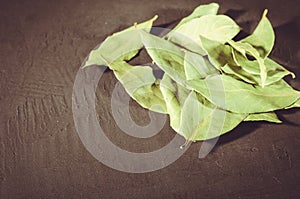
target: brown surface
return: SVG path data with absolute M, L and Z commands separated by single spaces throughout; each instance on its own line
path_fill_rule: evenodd
M 83 59 L 91 49 L 108 35 L 137 21 L 143 21 L 158 13 L 160 17 L 155 25 L 164 24 L 184 16 L 204 1 L 144 1 L 67 1 L 16 1 L 12 0 L 0 3 L 0 35 L 1 47 L 0 88 L 1 92 L 0 99 L 0 182 L 1 198 L 158 198 L 298 198 L 300 178 L 300 156 L 299 145 L 300 141 L 299 122 L 300 112 L 296 110 L 282 111 L 279 116 L 286 122 L 280 125 L 265 123 L 246 123 L 241 125 L 231 133 L 221 137 L 216 148 L 203 160 L 197 159 L 200 143 L 195 143 L 181 158 L 171 165 L 161 170 L 143 174 L 130 174 L 117 171 L 105 166 L 92 157 L 83 146 L 75 130 L 72 117 L 71 100 L 73 81 Z M 221 11 L 225 13 L 229 9 L 243 10 L 243 12 L 228 11 L 243 26 L 245 31 L 252 30 L 264 8 L 269 8 L 269 16 L 276 28 L 276 45 L 272 56 L 298 75 L 298 79 L 289 81 L 293 86 L 300 90 L 300 57 L 299 38 L 300 33 L 299 16 L 299 1 L 258 1 L 236 1 L 232 0 L 221 4 Z M 110 113 L 110 96 L 113 86 L 116 81 L 112 74 L 108 71 L 98 85 L 97 96 L 98 114 L 104 130 L 117 145 L 132 151 L 150 151 L 161 147 L 176 134 L 167 126 L 156 136 L 148 140 L 133 139 L 121 132 L 116 126 Z M 132 103 L 132 112 L 139 124 L 146 124 L 149 119 L 136 104 Z

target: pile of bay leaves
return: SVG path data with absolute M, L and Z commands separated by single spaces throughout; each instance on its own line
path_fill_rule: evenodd
M 274 45 L 275 35 L 271 24 L 267 17 L 267 10 L 265 10 L 260 21 L 252 34 L 239 41 L 233 40 L 241 29 L 230 17 L 218 13 L 219 5 L 215 3 L 198 6 L 190 15 L 182 19 L 176 27 L 163 36 L 157 36 L 151 33 L 152 24 L 156 20 L 157 16 L 145 22 L 138 24 L 136 23 L 131 27 L 110 36 L 96 48 L 90 52 L 89 56 L 83 67 L 97 65 L 108 66 L 114 73 L 116 77 L 122 84 L 129 95 L 144 108 L 169 115 L 171 127 L 188 141 L 205 140 L 219 136 L 231 130 L 243 121 L 257 121 L 262 120 L 277 123 L 281 122 L 274 112 L 275 110 L 300 107 L 300 92 L 292 88 L 283 78 L 288 75 L 295 77 L 295 75 L 268 57 Z M 155 64 L 164 72 L 161 78 L 155 77 L 152 65 L 132 65 L 128 62 L 138 55 L 141 49 L 145 49 Z

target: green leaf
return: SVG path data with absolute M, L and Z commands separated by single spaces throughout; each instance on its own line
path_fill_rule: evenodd
M 175 30 L 182 26 L 184 24 L 188 22 L 193 19 L 203 17 L 201 16 L 208 15 L 216 15 L 218 11 L 219 7 L 220 6 L 216 3 L 209 3 L 211 4 L 201 5 L 194 9 L 194 11 L 188 16 L 182 19 L 175 28 L 172 29 Z
M 117 78 L 122 84 L 129 95 L 137 102 L 143 107 L 154 111 L 162 113 L 166 113 L 167 111 L 166 105 L 162 94 L 159 88 L 159 84 L 153 74 L 151 67 L 147 66 L 132 66 L 127 63 L 123 61 L 124 62 L 114 62 L 110 65 L 114 68 L 114 73 Z
M 234 75 L 239 78 L 246 82 L 263 86 L 269 85 L 274 83 L 278 81 L 287 75 L 291 75 L 294 79 L 295 75 L 274 61 L 269 58 L 267 58 L 264 60 L 258 56 L 257 51 L 248 45 L 250 44 L 241 43 L 230 41 L 229 43 L 237 49 L 238 49 L 239 53 L 230 46 L 222 44 L 218 42 L 214 41 L 201 37 L 202 43 L 208 54 L 209 59 L 214 66 L 220 70 L 224 71 L 225 73 Z M 251 61 L 246 58 L 247 53 L 253 56 L 255 55 L 258 60 Z M 266 69 L 267 71 L 266 75 L 265 73 Z
M 201 5 L 194 10 L 190 15 L 182 19 L 177 26 L 166 35 L 165 38 L 190 50 L 198 53 L 201 55 L 205 55 L 206 53 L 197 42 L 196 40 L 195 40 L 187 34 L 187 35 L 177 31 L 182 25 L 187 23 L 194 19 L 199 18 L 206 15 L 216 15 L 220 6 L 216 3 L 209 3 L 211 4 Z
M 230 76 L 222 74 L 224 75 L 217 75 L 209 76 L 204 80 L 191 80 L 187 83 L 198 92 L 207 98 L 211 102 L 216 105 L 226 110 L 238 113 L 252 113 L 267 112 L 275 110 L 282 109 L 296 102 L 300 97 L 300 92 L 293 89 L 283 80 L 277 82 L 264 88 L 258 86 L 254 86 L 238 80 Z M 220 100 L 214 99 L 213 96 L 223 95 L 225 92 L 225 104 Z M 219 80 L 221 80 L 223 85 L 220 85 Z
M 265 10 L 260 21 L 257 26 L 253 33 L 249 36 L 242 40 L 241 41 L 241 42 L 245 42 L 250 44 L 259 51 L 260 56 L 263 58 L 267 57 L 270 53 L 274 45 L 275 37 L 274 31 L 272 26 L 270 22 L 266 16 L 268 11 L 266 10 Z
M 255 75 L 251 75 L 244 70 L 244 69 L 239 66 L 233 65 L 235 66 L 231 66 L 228 64 L 226 64 L 222 69 L 226 74 L 233 75 L 242 80 L 248 83 L 253 84 L 258 84 L 257 80 L 258 79 L 253 76 Z M 260 80 L 260 76 L 257 76 L 259 80 Z
M 219 109 L 211 104 L 208 107 L 200 96 L 197 96 L 196 92 L 191 91 L 186 100 L 183 106 L 181 115 L 180 128 L 178 133 L 184 136 L 187 141 L 191 141 L 202 140 L 210 139 L 221 135 L 231 130 L 244 120 L 247 115 L 243 114 L 237 114 L 228 112 L 224 110 Z
M 231 40 L 227 42 L 235 49 L 241 53 L 244 57 L 244 59 L 247 59 L 246 54 L 248 54 L 254 57 L 257 61 L 259 66 L 260 72 L 261 86 L 264 87 L 266 83 L 267 75 L 267 69 L 265 65 L 264 60 L 261 56 L 260 58 L 259 52 L 253 47 L 250 44 L 246 43 L 239 42 L 235 42 Z
M 165 101 L 166 102 L 167 112 L 169 114 L 170 120 L 170 126 L 177 132 L 179 132 L 181 115 L 181 110 L 186 99 L 189 94 L 190 91 L 184 87 L 181 86 L 170 78 L 167 74 L 164 74 L 164 75 L 160 83 L 160 88 Z
M 146 49 L 146 50 L 154 62 L 166 73 L 174 80 L 178 83 L 183 86 L 186 86 L 186 80 L 184 66 L 184 58 L 185 54 L 183 50 L 177 46 L 168 41 L 156 36 L 152 35 L 149 33 L 142 31 L 141 32 L 141 39 Z
M 268 69 L 266 82 L 265 85 L 269 85 L 274 83 L 285 77 L 285 76 L 290 75 L 294 78 L 296 77 L 295 74 L 289 71 L 282 66 L 271 59 L 270 58 L 266 58 L 264 61 L 267 69 Z
M 184 63 L 184 67 L 187 81 L 188 80 L 196 79 L 200 79 L 204 78 L 209 75 L 214 74 L 218 74 L 218 72 L 212 64 L 206 59 L 202 56 L 198 54 L 189 51 L 185 51 Z
M 211 40 L 221 42 L 219 43 L 224 43 L 230 40 L 240 32 L 240 28 L 230 17 L 223 15 L 206 15 L 199 18 L 193 19 L 186 23 L 182 25 L 176 30 L 176 34 L 170 33 L 169 40 L 182 46 L 192 51 L 200 53 L 202 56 L 204 50 L 200 40 L 200 36 L 205 37 Z M 195 46 L 194 44 L 198 44 L 200 46 Z
M 211 40 L 220 42 L 224 44 L 226 42 L 230 40 L 238 34 L 240 30 L 240 27 L 229 17 L 225 15 L 207 15 L 197 19 L 194 19 L 180 27 L 177 31 L 190 36 L 194 38 L 195 40 L 200 41 L 200 36 L 205 37 Z
M 266 121 L 276 123 L 282 123 L 282 121 L 278 119 L 277 115 L 273 112 L 265 112 L 267 113 L 262 113 L 250 114 L 246 117 L 244 121 Z
M 160 89 L 163 96 L 166 104 L 167 112 L 169 114 L 170 120 L 170 125 L 174 130 L 178 132 L 180 127 L 181 108 L 187 96 L 185 87 L 182 87 L 175 82 L 166 74 L 164 74 L 163 78 L 160 83 Z
M 284 109 L 295 108 L 300 108 L 300 100 L 299 98 L 296 102 L 289 106 Z
M 243 55 L 232 48 L 231 50 L 233 59 L 234 59 L 236 65 L 242 67 L 242 69 L 246 71 L 249 75 L 256 75 L 260 76 L 260 70 L 259 65 L 257 61 L 258 60 L 249 60 L 245 58 L 245 55 Z
M 207 54 L 206 52 L 201 45 L 201 42 L 200 42 L 189 35 L 185 34 L 183 34 L 180 32 L 172 31 L 174 32 L 170 32 L 169 35 L 168 40 L 188 50 L 199 54 L 200 55 L 204 56 Z
M 238 66 L 227 65 L 222 68 L 223 71 L 228 74 L 233 74 L 240 78 L 241 79 L 249 83 L 260 85 L 262 85 L 260 74 L 260 71 L 259 64 L 256 60 L 252 61 L 251 61 L 247 59 L 239 53 L 235 52 L 233 52 L 233 56 L 235 57 L 236 62 Z M 290 75 L 294 78 L 295 78 L 295 74 L 289 71 L 282 66 L 271 59 L 267 57 L 264 61 L 265 66 L 267 69 L 267 77 L 265 81 L 265 86 L 267 86 L 276 82 L 280 80 L 284 77 L 288 75 Z
M 153 22 L 157 19 L 157 15 L 151 19 L 147 21 L 140 24 L 137 24 L 124 30 L 114 34 L 106 38 L 104 42 L 98 47 L 90 52 L 89 56 L 86 62 L 83 67 L 83 68 L 87 66 L 94 65 L 104 65 L 108 66 L 115 61 L 129 60 L 134 57 L 143 46 L 142 42 L 140 41 L 140 37 L 139 33 L 142 29 L 150 32 Z
M 229 65 L 233 66 L 237 64 L 236 63 L 232 55 L 232 50 L 231 46 L 222 44 L 222 43 L 208 39 L 204 37 L 200 36 L 202 44 L 208 55 L 208 57 L 210 61 L 217 69 L 222 70 L 222 67 L 228 64 Z

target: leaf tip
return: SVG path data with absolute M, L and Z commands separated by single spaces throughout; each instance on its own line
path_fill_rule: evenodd
M 296 77 L 295 73 L 292 72 L 290 73 L 293 79 L 297 78 Z
M 158 17 L 158 15 L 155 15 L 151 20 L 153 23 Z
M 262 18 L 266 17 L 268 13 L 268 9 L 265 9 L 263 13 Z

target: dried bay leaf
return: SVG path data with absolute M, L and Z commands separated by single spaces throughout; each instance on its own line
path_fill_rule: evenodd
M 90 52 L 89 56 L 84 65 L 83 68 L 87 66 L 94 65 L 101 65 L 110 66 L 110 64 L 116 61 L 129 60 L 134 57 L 143 46 L 142 42 L 140 40 L 140 30 L 150 31 L 153 23 L 157 18 L 155 15 L 153 18 L 145 22 L 135 25 L 124 30 L 116 33 L 108 37 L 102 42 L 100 46 Z
M 295 90 L 291 87 L 283 80 L 277 82 L 264 88 L 258 86 L 254 86 L 238 80 L 228 75 L 219 75 L 209 76 L 204 80 L 191 80 L 187 83 L 198 92 L 204 96 L 210 101 L 214 104 L 226 110 L 238 113 L 252 113 L 267 112 L 275 110 L 282 109 L 296 102 L 300 97 L 300 92 Z M 225 93 L 225 105 L 216 100 L 212 98 L 212 92 L 216 95 L 219 93 Z M 223 86 L 222 88 L 217 82 L 216 79 L 221 79 Z

